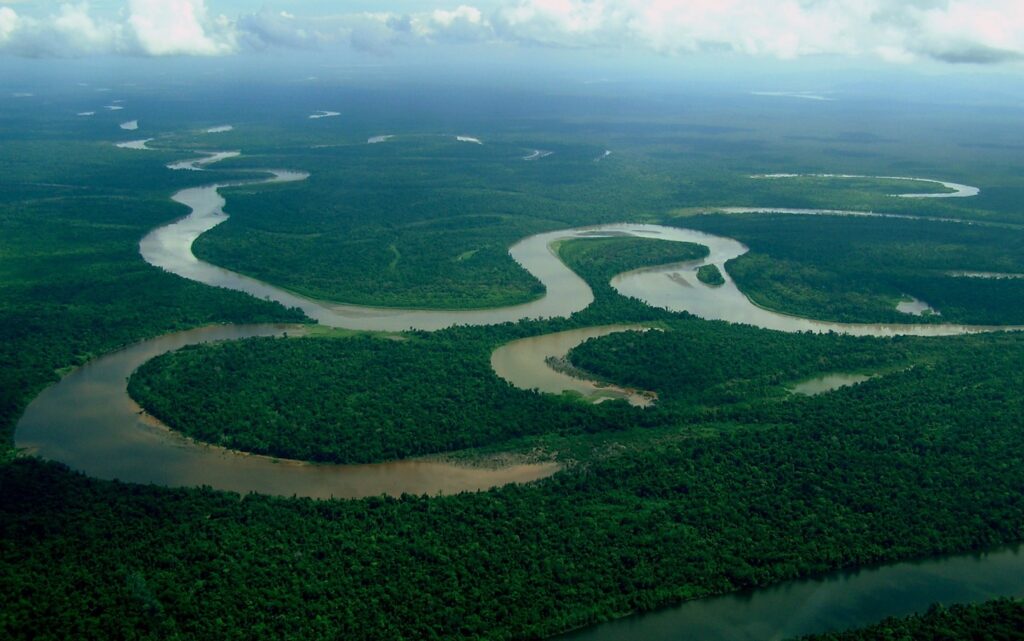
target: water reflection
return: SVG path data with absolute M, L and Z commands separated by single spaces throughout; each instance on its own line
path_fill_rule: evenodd
M 1018 545 L 981 554 L 959 555 L 830 574 L 818 578 L 786 582 L 772 587 L 730 595 L 687 602 L 675 607 L 622 619 L 563 636 L 564 641 L 679 641 L 693 639 L 705 641 L 756 641 L 781 640 L 807 634 L 847 629 L 871 624 L 884 618 L 924 611 L 933 603 L 977 602 L 1001 596 L 1024 596 L 1024 554 Z

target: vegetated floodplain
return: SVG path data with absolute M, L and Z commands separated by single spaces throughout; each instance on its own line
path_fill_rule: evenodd
M 374 462 L 489 445 L 541 432 L 594 431 L 614 429 L 613 418 L 588 413 L 585 408 L 553 408 L 547 399 L 512 387 L 489 371 L 490 342 L 485 334 L 473 341 L 464 333 L 456 337 L 416 335 L 400 341 L 372 337 L 255 339 L 188 348 L 150 360 L 133 375 L 128 390 L 150 413 L 189 436 L 235 449 L 293 459 L 343 463 Z
M 28 149 L 16 142 L 4 145 L 5 180 L 16 183 L 14 188 L 0 187 L 0 223 L 2 227 L 0 329 L 4 335 L 0 343 L 0 419 L 8 439 L 21 408 L 46 384 L 53 381 L 59 373 L 126 344 L 171 331 L 219 322 L 306 322 L 301 313 L 238 293 L 205 287 L 150 268 L 138 256 L 137 241 L 149 229 L 185 213 L 167 199 L 167 192 L 188 184 L 187 177 L 167 171 L 160 163 L 162 155 L 154 152 L 154 166 L 110 145 L 70 140 L 59 148 Z M 78 176 L 68 175 L 63 164 L 45 170 L 47 153 L 60 154 L 78 167 Z
M 373 499 L 323 503 L 252 496 L 245 499 L 203 490 L 164 490 L 90 481 L 28 461 L 4 467 L 0 509 L 6 542 L 18 541 L 3 557 L 18 561 L 1 586 L 38 597 L 16 611 L 15 627 L 48 613 L 65 628 L 87 601 L 108 604 L 113 610 L 140 585 L 159 597 L 160 617 L 92 619 L 92 630 L 172 629 L 187 619 L 193 635 L 212 636 L 247 621 L 249 626 L 285 621 L 296 634 L 357 633 L 364 638 L 387 638 L 395 625 L 429 634 L 541 636 L 631 611 L 840 567 L 991 545 L 1021 537 L 1017 488 L 1024 480 L 1014 455 L 1024 445 L 1019 427 L 1024 411 L 1019 399 L 995 404 L 992 396 L 1010 399 L 1023 383 L 1018 364 L 1024 355 L 1017 337 L 995 335 L 947 339 L 943 361 L 828 395 L 747 408 L 728 425 L 711 433 L 670 427 L 646 429 L 616 440 L 629 445 L 598 450 L 585 466 L 536 484 L 444 498 Z M 294 595 L 299 589 L 302 603 L 274 615 L 243 605 L 265 594 Z M 212 562 L 230 564 L 231 578 L 203 583 L 201 600 L 183 586 L 199 581 Z M 50 589 L 84 578 L 78 589 L 66 592 L 60 614 L 49 609 Z M 43 584 L 34 579 L 58 549 L 71 549 Z M 27 531 L 43 526 L 64 534 L 59 537 L 30 537 Z M 211 538 L 218 544 L 217 561 L 201 560 Z M 387 621 L 372 616 L 380 599 L 390 603 Z M 511 586 L 525 596 L 521 601 L 501 600 Z M 379 580 L 382 562 L 392 569 L 387 582 Z M 396 587 L 417 599 L 388 597 Z M 627 410 L 645 418 L 653 410 Z
M 538 433 L 587 433 L 623 429 L 621 411 L 597 411 L 585 406 L 556 408 L 550 400 L 512 387 L 491 372 L 489 356 L 502 336 L 515 336 L 507 330 L 465 329 L 453 332 L 415 333 L 399 341 L 359 334 L 340 338 L 257 339 L 191 347 L 158 357 L 140 367 L 130 381 L 129 391 L 151 414 L 190 437 L 241 450 L 287 458 L 338 463 L 373 462 L 495 444 Z M 608 291 L 606 278 L 595 276 L 637 267 L 689 260 L 708 255 L 706 246 L 630 238 L 576 240 L 560 244 L 558 252 L 569 265 L 596 283 L 604 283 L 604 297 L 613 305 L 621 299 Z
M 712 215 L 689 217 L 673 223 L 735 238 L 752 248 L 750 252 L 726 264 L 726 268 L 741 290 L 756 304 L 777 311 L 824 320 L 848 322 L 907 322 L 908 315 L 897 310 L 897 304 L 908 296 L 923 300 L 940 313 L 916 317 L 913 322 L 951 322 L 981 324 L 1017 324 L 1024 320 L 1024 281 L 1013 279 L 972 279 L 952 277 L 948 271 L 966 270 L 1014 273 L 1024 269 L 1024 229 L 894 219 L 751 214 L 747 215 Z
M 602 238 L 574 240 L 560 244 L 557 249 L 562 260 L 574 270 L 583 275 L 592 288 L 604 289 L 614 275 L 632 269 L 687 262 L 705 258 L 709 252 L 706 246 L 695 244 L 625 237 L 621 238 Z
M 1019 638 L 1024 625 L 1024 603 L 1019 599 L 1006 599 L 990 600 L 980 604 L 941 606 L 934 606 L 924 613 L 902 618 L 889 618 L 874 625 L 855 630 L 802 637 L 801 641 L 867 641 L 879 639 L 904 639 L 910 641 L 929 641 L 942 638 L 951 639 L 968 639 L 981 638 L 996 641 L 1009 641 Z
M 796 394 L 809 395 L 815 395 L 824 393 L 845 387 L 858 384 L 870 379 L 872 375 L 866 374 L 837 373 L 818 376 L 797 383 L 792 386 L 791 391 Z
M 632 387 L 657 391 L 661 408 L 689 412 L 708 410 L 712 421 L 720 410 L 714 408 L 738 403 L 758 402 L 771 398 L 787 399 L 786 385 L 812 376 L 839 371 L 876 371 L 929 360 L 937 344 L 904 338 L 880 339 L 829 334 L 817 336 L 766 331 L 718 322 L 700 322 L 689 320 L 666 320 L 661 323 L 664 332 L 621 333 L 587 341 L 570 352 L 569 359 L 575 365 L 604 379 Z
M 495 411 L 489 449 L 553 452 L 575 465 L 545 482 L 448 497 L 316 501 L 95 481 L 29 456 L 0 465 L 0 596 L 6 605 L 0 635 L 10 638 L 374 638 L 415 637 L 516 638 L 544 636 L 636 611 L 845 567 L 983 548 L 1024 538 L 1021 501 L 1021 337 L 1011 334 L 926 340 L 790 336 L 676 316 L 615 295 L 607 278 L 645 262 L 621 259 L 629 244 L 651 261 L 694 259 L 653 241 L 602 238 L 563 246 L 595 290 L 595 304 L 572 318 L 411 336 L 409 353 L 444 353 L 453 383 L 484 374 L 488 349 L 516 338 L 587 325 L 620 322 L 662 323 L 612 360 L 600 355 L 628 335 L 585 345 L 611 381 L 650 380 L 663 396 L 656 407 L 641 411 L 614 402 L 595 407 L 539 396 L 530 401 L 558 431 L 517 436 Z M 741 99 L 703 97 L 682 111 L 609 95 L 533 99 L 551 119 L 485 91 L 452 90 L 431 104 L 447 117 L 406 116 L 394 106 L 422 104 L 419 86 L 380 97 L 345 86 L 345 99 L 329 101 L 289 82 L 286 101 L 246 89 L 156 87 L 128 96 L 156 139 L 146 153 L 115 148 L 107 133 L 124 119 L 73 115 L 101 104 L 92 92 L 1 112 L 0 187 L 3 352 L 2 427 L 9 435 L 20 410 L 58 372 L 140 338 L 213 322 L 294 321 L 301 317 L 276 305 L 164 275 L 140 261 L 136 243 L 146 231 L 186 213 L 166 200 L 176 190 L 272 165 L 314 172 L 309 182 L 265 192 L 243 188 L 227 194 L 231 220 L 207 240 L 252 239 L 252 248 L 222 262 L 257 276 L 286 265 L 267 279 L 299 290 L 303 273 L 318 274 L 316 286 L 345 301 L 450 306 L 525 299 L 533 295 L 524 280 L 489 299 L 493 268 L 512 280 L 524 276 L 499 249 L 534 231 L 625 220 L 656 221 L 675 208 L 750 205 L 860 209 L 1020 223 L 1020 151 L 999 146 L 1020 124 L 1008 119 L 995 133 L 978 127 L 973 109 L 885 116 L 898 141 L 863 135 L 848 119 L 785 105 L 757 109 L 758 130 L 735 124 L 755 121 Z M 908 185 L 805 185 L 750 179 L 752 174 L 789 171 L 936 176 L 983 186 L 982 195 L 964 202 L 913 202 L 889 197 Z M 1012 320 L 972 278 L 946 299 L 905 280 L 869 291 L 871 304 L 845 306 L 850 317 L 889 310 L 905 293 L 927 301 L 953 322 L 958 304 Z M 254 121 L 226 135 L 250 154 L 212 173 L 168 172 L 163 166 L 211 143 L 195 123 L 239 122 L 239 112 Z M 809 375 L 862 367 L 892 373 L 815 398 L 788 396 L 786 386 Z M 367 241 L 370 268 L 328 265 L 331 243 L 300 245 L 303 235 L 335 235 L 334 224 Z M 741 239 L 769 261 L 813 262 L 758 243 L 753 221 L 696 217 L 683 223 L 737 225 L 714 230 Z M 403 272 L 420 248 L 404 228 L 420 222 L 434 231 L 435 246 L 421 248 L 446 261 Z M 874 245 L 899 221 L 883 220 L 874 235 L 818 226 L 819 238 Z M 489 256 L 456 292 L 446 292 L 447 266 Z M 414 140 L 425 131 L 471 131 L 487 144 Z M 947 265 L 941 269 L 1022 273 L 1018 263 L 998 264 Z M 286 351 L 306 342 L 243 343 L 240 350 Z M 345 117 L 310 121 L 304 115 L 346 103 Z M 322 338 L 352 343 L 336 350 L 371 353 L 370 338 Z M 811 218 L 772 221 L 798 239 Z M 953 119 L 971 131 L 963 138 L 933 135 Z M 436 447 L 425 431 L 401 446 L 417 452 Z M 541 162 L 521 162 L 523 147 L 556 150 Z M 387 145 L 364 144 L 380 131 L 397 132 Z M 351 195 L 356 206 L 341 216 L 336 199 Z M 687 379 L 669 367 L 687 353 Z M 368 391 L 365 406 L 374 407 L 390 400 Z M 397 206 L 377 207 L 393 185 Z M 970 306 L 966 287 L 991 301 Z M 406 376 L 389 389 L 426 383 Z M 1012 252 L 993 237 L 996 258 Z M 331 186 L 347 170 L 345 190 Z M 506 150 L 510 165 L 489 156 Z M 474 229 L 473 217 L 496 217 Z M 295 100 L 311 103 L 296 116 Z
M 697 271 L 697 278 L 702 282 L 710 286 L 715 287 L 720 286 L 725 283 L 724 277 L 719 269 L 716 265 L 710 264 L 701 266 Z
M 243 190 L 229 193 L 229 220 L 198 239 L 193 249 L 199 258 L 321 300 L 393 307 L 444 308 L 482 308 L 515 304 L 541 297 L 543 286 L 508 257 L 508 247 L 530 234 L 590 222 L 614 220 L 608 215 L 565 200 L 592 191 L 593 167 L 570 154 L 553 167 L 529 164 L 525 170 L 509 171 L 510 145 L 467 146 L 445 139 L 416 136 L 397 139 L 388 144 L 317 150 L 316 157 L 288 159 L 292 167 L 313 169 L 307 189 L 299 198 L 293 191 L 251 194 Z

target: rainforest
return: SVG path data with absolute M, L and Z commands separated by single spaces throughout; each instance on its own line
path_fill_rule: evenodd
M 396 63 L 304 67 L 291 57 L 254 69 L 143 58 L 110 68 L 87 57 L 56 66 L 30 56 L 0 74 L 19 93 L 0 96 L 0 634 L 4 639 L 842 639 L 1017 638 L 1024 612 L 1024 211 L 1024 130 L 1012 90 L 941 92 L 964 77 L 850 75 L 823 99 L 736 89 L 755 76 L 580 79 L 571 66 L 499 80 L 471 65 L 459 76 Z

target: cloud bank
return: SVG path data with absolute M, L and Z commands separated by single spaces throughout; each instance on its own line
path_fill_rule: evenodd
M 459 6 L 455 9 L 426 9 L 412 13 L 384 11 L 312 16 L 266 11 L 235 16 L 213 15 L 204 0 L 129 0 L 117 17 L 95 17 L 87 4 L 65 4 L 48 17 L 24 17 L 10 7 L 0 6 L 0 52 L 25 56 L 80 56 L 93 54 L 217 56 L 271 48 L 316 48 L 346 44 L 357 50 L 383 54 L 405 46 L 462 43 L 496 43 L 535 47 L 643 51 L 672 55 L 725 52 L 780 59 L 827 55 L 879 59 L 891 62 L 936 61 L 951 63 L 996 64 L 1024 60 L 1024 3 L 1019 0 L 709 0 L 527 0 Z
M 88 3 L 61 5 L 56 12 L 44 18 L 21 16 L 12 7 L 0 7 L 0 52 L 28 57 L 72 57 L 105 54 L 152 56 L 180 55 L 211 56 L 231 54 L 239 51 L 236 22 L 223 16 L 211 17 L 203 0 L 129 0 L 117 19 L 95 17 Z

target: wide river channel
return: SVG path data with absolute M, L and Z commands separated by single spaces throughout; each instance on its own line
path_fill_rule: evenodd
M 62 462 L 94 477 L 168 486 L 207 486 L 230 491 L 318 497 L 352 498 L 383 494 L 455 493 L 541 479 L 561 469 L 555 462 L 472 467 L 439 460 L 415 460 L 369 465 L 319 465 L 245 454 L 188 440 L 144 414 L 126 393 L 126 380 L 138 366 L 157 355 L 194 343 L 303 332 L 299 326 L 242 325 L 210 327 L 162 336 L 115 352 L 81 367 L 47 389 L 31 403 L 16 427 L 15 446 L 38 456 Z M 219 190 L 223 187 L 303 180 L 306 174 L 274 170 L 268 180 L 216 184 L 179 191 L 173 198 L 193 210 L 186 217 L 148 233 L 140 242 L 140 252 L 148 263 L 197 282 L 236 290 L 298 308 L 323 325 L 362 330 L 398 331 L 410 329 L 434 330 L 459 324 L 476 325 L 571 315 L 594 301 L 590 287 L 558 258 L 553 246 L 568 239 L 628 236 L 705 244 L 711 253 L 703 260 L 629 272 L 613 278 L 614 289 L 657 306 L 702 317 L 784 331 L 836 332 L 880 336 L 904 335 L 937 336 L 1022 328 L 941 324 L 853 324 L 822 322 L 773 312 L 755 306 L 736 288 L 724 265 L 748 250 L 736 240 L 682 228 L 644 224 L 618 224 L 547 232 L 523 239 L 509 250 L 514 260 L 545 284 L 546 296 L 532 302 L 503 308 L 455 311 L 378 308 L 313 300 L 197 259 L 190 248 L 197 237 L 227 219 Z M 630 617 L 569 635 L 570 639 L 770 639 L 866 624 L 887 616 L 918 611 L 934 601 L 970 601 L 998 595 L 1024 595 L 1024 554 L 1013 548 L 863 570 L 786 583 L 753 592 L 691 602 L 651 614 Z M 612 326 L 564 332 L 512 342 L 496 351 L 491 362 L 496 372 L 518 386 L 556 393 L 568 390 L 597 398 L 623 398 L 642 406 L 651 399 L 641 392 L 593 384 L 552 369 L 550 363 L 587 338 L 640 327 Z M 711 288 L 696 280 L 696 269 L 703 264 L 716 264 L 727 281 L 721 287 Z M 168 166 L 172 169 L 203 171 L 205 166 L 238 154 L 220 153 Z

